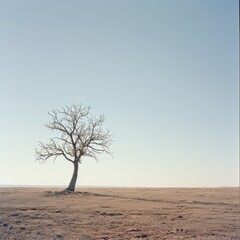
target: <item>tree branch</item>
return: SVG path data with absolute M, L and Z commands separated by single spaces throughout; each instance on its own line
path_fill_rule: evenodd
M 81 162 L 81 157 L 84 156 L 92 157 L 96 159 L 98 154 L 105 153 L 111 154 L 109 148 L 111 144 L 112 140 L 109 130 L 104 131 L 102 127 L 105 120 L 104 116 L 94 117 L 90 114 L 90 106 L 86 108 L 82 107 L 82 105 L 73 105 L 69 107 L 65 106 L 62 110 L 54 110 L 48 113 L 51 118 L 50 122 L 45 125 L 50 130 L 55 132 L 59 135 L 51 138 L 49 143 L 44 144 L 40 141 L 39 146 L 36 150 L 36 160 L 40 162 L 44 162 L 51 157 L 55 159 L 60 156 L 62 156 L 67 160 L 73 163 L 76 162 Z

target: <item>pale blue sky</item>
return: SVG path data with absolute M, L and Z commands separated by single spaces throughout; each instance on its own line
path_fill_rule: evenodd
M 55 0 L 34 1 L 0 0 L 0 105 L 1 109 L 0 128 L 0 184 L 12 184 L 65 185 L 69 183 L 72 172 L 72 165 L 63 159 L 58 159 L 55 163 L 51 160 L 44 164 L 36 164 L 34 152 L 39 140 L 46 142 L 50 135 L 44 125 L 49 119 L 46 111 L 74 103 L 92 106 L 95 114 L 104 113 L 107 119 L 106 127 L 110 129 L 115 140 L 112 146 L 114 158 L 102 154 L 99 163 L 87 158 L 80 167 L 78 185 L 136 186 L 159 187 L 190 187 L 237 186 L 239 181 L 238 136 L 239 62 L 239 8 L 237 0 L 124 0 L 120 1 L 108 0 L 63 1 Z

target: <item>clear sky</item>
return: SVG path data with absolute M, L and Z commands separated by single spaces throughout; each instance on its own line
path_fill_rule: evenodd
M 238 122 L 239 118 L 239 68 L 239 4 L 237 0 L 99 0 L 45 0 L 41 1 L 25 0 L 0 0 L 0 105 L 1 109 L 0 128 L 0 184 L 68 185 L 72 174 L 72 164 L 62 159 L 50 160 L 44 164 L 35 163 L 35 148 L 40 140 L 46 142 L 51 135 L 44 126 L 49 119 L 46 111 L 75 103 L 81 103 L 85 106 L 92 105 L 94 114 L 104 113 L 106 117 L 106 127 L 112 132 L 115 140 L 111 148 L 115 158 L 105 155 L 100 156 L 99 162 L 86 158 L 80 166 L 79 171 L 78 185 L 136 186 L 157 187 L 194 187 L 237 186 L 239 182 L 239 160 L 238 156 L 239 130 Z

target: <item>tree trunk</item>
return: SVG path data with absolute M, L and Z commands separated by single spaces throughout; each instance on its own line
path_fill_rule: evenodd
M 77 179 L 78 173 L 78 162 L 75 162 L 74 165 L 74 169 L 72 177 L 70 182 L 69 185 L 66 190 L 69 191 L 75 192 L 73 191 L 75 191 L 75 187 Z

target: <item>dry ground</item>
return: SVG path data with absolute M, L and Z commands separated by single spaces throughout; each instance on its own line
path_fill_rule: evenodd
M 165 189 L 103 188 L 80 188 L 76 194 L 55 194 L 60 189 L 14 188 L 0 188 L 0 239 L 80 239 L 85 240 L 90 239 L 125 239 L 201 239 L 205 240 L 240 239 L 240 223 L 239 188 L 232 188 L 192 189 Z

